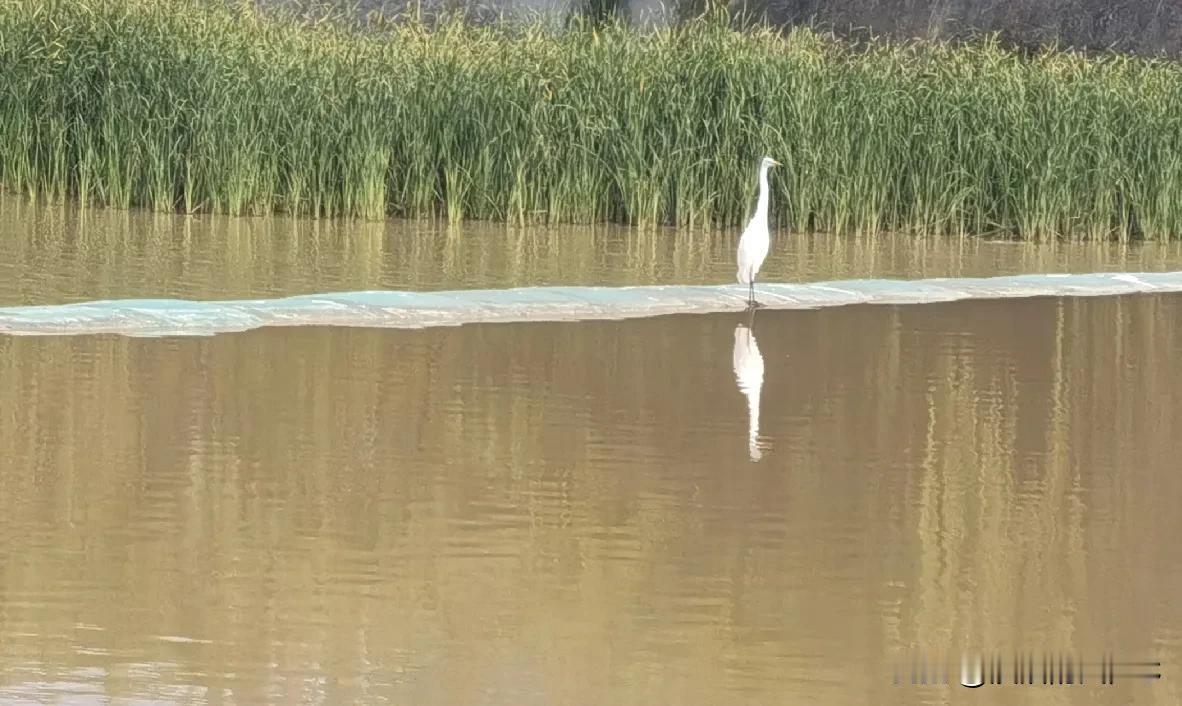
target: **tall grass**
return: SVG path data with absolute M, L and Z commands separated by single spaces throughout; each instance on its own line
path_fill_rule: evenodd
M 769 153 L 786 164 L 774 176 L 774 218 L 781 226 L 832 231 L 1004 232 L 1024 237 L 1170 237 L 1182 234 L 1182 66 L 1167 61 L 1053 52 L 1027 57 L 984 41 L 969 46 L 880 42 L 853 47 L 801 29 L 784 36 L 767 29 L 737 31 L 709 18 L 646 34 L 618 26 L 556 29 L 407 23 L 359 28 L 264 16 L 246 8 L 184 0 L 10 0 L 0 3 L 0 184 L 12 191 L 126 207 L 253 214 L 274 212 L 379 218 L 387 215 L 525 221 L 664 223 L 695 227 L 730 226 L 743 221 L 752 204 L 756 161 Z

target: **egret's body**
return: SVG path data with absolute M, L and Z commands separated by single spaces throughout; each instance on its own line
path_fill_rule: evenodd
M 758 305 L 754 297 L 754 284 L 759 270 L 768 253 L 770 245 L 770 236 L 768 222 L 769 199 L 768 172 L 772 166 L 779 166 L 778 162 L 769 157 L 764 157 L 760 163 L 758 173 L 758 198 L 755 210 L 739 241 L 737 256 L 737 278 L 739 283 L 749 285 L 749 305 L 753 307 Z

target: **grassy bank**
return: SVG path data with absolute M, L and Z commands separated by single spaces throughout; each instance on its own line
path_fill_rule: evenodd
M 1172 237 L 1182 235 L 1182 64 L 1054 53 L 1027 58 L 984 43 L 972 46 L 882 43 L 856 49 L 809 33 L 735 32 L 706 20 L 647 36 L 621 28 L 548 33 L 539 28 L 518 30 L 408 24 L 352 32 L 328 22 L 313 26 L 185 0 L 9 0 L 0 4 L 0 181 L 6 189 L 125 207 L 137 205 L 163 210 L 492 219 L 734 225 L 751 207 L 755 161 L 766 152 L 786 163 L 774 178 L 773 218 L 798 229 L 1005 232 L 1032 239 L 1055 235 Z

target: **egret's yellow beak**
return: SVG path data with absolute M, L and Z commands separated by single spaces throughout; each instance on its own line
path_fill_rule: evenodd
M 772 158 L 771 162 L 773 166 L 782 166 L 782 164 L 780 162 L 773 159 Z

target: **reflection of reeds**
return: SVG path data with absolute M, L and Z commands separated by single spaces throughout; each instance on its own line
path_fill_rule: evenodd
M 1084 641 L 1089 630 L 1123 651 L 1148 650 L 1156 637 L 1167 664 L 1177 655 L 1176 550 L 1146 539 L 1182 532 L 1175 504 L 1178 411 L 1167 372 L 1182 348 L 1177 302 L 1165 296 L 898 307 L 852 307 L 757 322 L 768 367 L 762 428 L 777 441 L 760 474 L 735 473 L 745 428 L 742 398 L 717 395 L 731 379 L 731 318 L 673 318 L 642 322 L 489 326 L 408 332 L 296 329 L 197 339 L 132 340 L 114 337 L 0 338 L 0 514 L 9 561 L 0 586 L 0 659 L 95 664 L 79 645 L 156 659 L 156 633 L 211 639 L 215 644 L 177 647 L 178 683 L 209 683 L 249 703 L 275 700 L 262 688 L 312 676 L 336 677 L 341 702 L 375 702 L 385 685 L 356 680 L 359 671 L 397 665 L 416 683 L 439 683 L 444 702 L 468 702 L 484 677 L 523 663 L 558 703 L 586 702 L 586 693 L 652 696 L 615 702 L 658 702 L 673 689 L 683 702 L 728 702 L 727 683 L 773 697 L 878 691 L 874 666 L 892 646 L 1038 649 L 1044 640 Z M 1177 703 L 1168 679 L 1147 697 Z M 112 698 L 140 691 L 113 680 Z M 1033 694 L 1074 704 L 1070 691 Z M 62 603 L 32 600 L 51 591 Z
M 1015 338 L 989 325 L 965 324 L 963 345 L 927 364 L 936 365 L 927 397 L 929 423 L 918 470 L 915 506 L 907 511 L 920 537 L 915 612 L 900 632 L 901 638 L 934 650 L 969 647 L 1141 651 L 1175 649 L 1153 641 L 1163 632 L 1155 605 L 1134 605 L 1128 598 L 1136 594 L 1155 601 L 1170 592 L 1155 568 L 1166 564 L 1157 548 L 1145 540 L 1176 524 L 1155 493 L 1178 484 L 1169 474 L 1161 475 L 1177 445 L 1169 438 L 1177 407 L 1160 387 L 1159 368 L 1178 347 L 1178 338 L 1160 327 L 1174 308 L 1165 300 L 1146 297 L 1088 301 L 1062 300 L 1026 305 L 1029 333 Z M 1173 695 L 1162 691 L 1161 702 L 1171 702 Z M 1073 703 L 1068 693 L 1058 703 Z
M 620 26 L 563 30 L 409 23 L 353 30 L 330 21 L 314 25 L 214 3 L 155 0 L 90 0 L 50 3 L 16 0 L 0 7 L 0 183 L 8 189 L 122 206 L 246 213 L 286 212 L 370 217 L 396 215 L 554 222 L 610 220 L 640 224 L 731 225 L 742 221 L 751 203 L 752 168 L 760 153 L 774 154 L 788 166 L 774 178 L 774 219 L 797 228 L 838 231 L 1013 232 L 1030 239 L 1058 234 L 1171 236 L 1182 233 L 1182 73 L 1176 64 L 1112 56 L 1090 59 L 1061 52 L 1025 58 L 986 42 L 959 48 L 938 44 L 873 43 L 861 50 L 800 30 L 783 37 L 764 29 L 739 32 L 706 18 L 644 35 Z

